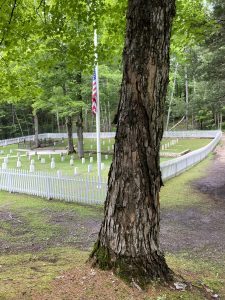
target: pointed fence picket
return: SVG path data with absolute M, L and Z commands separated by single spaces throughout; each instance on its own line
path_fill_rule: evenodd
M 86 204 L 103 204 L 106 196 L 107 184 L 105 181 L 99 182 L 98 179 L 92 176 L 76 176 L 72 177 L 66 176 L 58 176 L 58 174 L 53 175 L 52 173 L 42 172 L 31 172 L 19 169 L 5 169 L 0 168 L 0 190 L 5 190 L 11 192 L 15 192 L 28 194 L 43 197 L 49 199 L 57 199 L 72 202 L 78 202 Z M 176 137 L 213 137 L 214 139 L 206 146 L 180 157 L 161 163 L 162 179 L 165 181 L 183 172 L 202 160 L 216 147 L 222 136 L 222 131 L 198 131 L 192 132 L 165 132 L 164 135 L 168 137 Z M 0 142 L 0 146 L 18 142 L 19 138 L 1 141 Z M 42 138 L 51 136 L 49 134 L 41 134 Z M 93 137 L 93 133 L 89 133 L 88 138 Z M 109 136 L 109 133 L 105 133 L 105 136 Z M 114 133 L 110 133 L 110 137 L 113 136 Z M 29 139 L 33 139 L 33 136 L 29 136 Z
M 40 172 L 35 172 L 31 173 L 25 170 L 9 169 L 6 170 L 0 169 L 0 190 L 4 190 L 6 191 L 16 193 L 14 192 L 23 193 L 43 197 L 49 199 L 57 199 L 66 201 L 71 202 L 78 202 L 88 204 L 102 204 L 104 203 L 107 187 L 107 183 L 103 181 L 99 183 L 98 179 L 90 176 L 71 177 L 67 176 L 63 177 L 59 177 L 50 173 Z

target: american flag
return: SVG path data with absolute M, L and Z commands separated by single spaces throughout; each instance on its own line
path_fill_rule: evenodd
M 96 114 L 97 106 L 97 88 L 96 75 L 96 71 L 94 71 L 92 85 L 92 111 L 95 115 Z

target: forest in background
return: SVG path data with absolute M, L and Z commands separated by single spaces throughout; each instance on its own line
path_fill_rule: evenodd
M 85 131 L 95 131 L 95 118 L 91 111 L 92 78 L 94 66 L 94 52 L 93 33 L 96 28 L 98 33 L 99 79 L 101 110 L 101 131 L 112 131 L 116 129 L 113 121 L 117 112 L 122 74 L 122 63 L 121 59 L 124 40 L 126 1 L 108 0 L 82 1 L 64 1 L 60 0 L 38 1 L 25 0 L 21 1 L 11 0 L 2 1 L 0 8 L 0 139 L 34 134 L 36 128 L 39 133 L 48 132 L 66 132 L 68 124 L 73 127 L 74 132 L 80 128 Z M 172 36 L 170 80 L 166 104 L 164 111 L 165 116 L 164 129 L 210 129 L 225 128 L 225 64 L 224 60 L 225 52 L 225 5 L 222 0 L 208 1 L 178 0 L 176 18 L 174 23 Z

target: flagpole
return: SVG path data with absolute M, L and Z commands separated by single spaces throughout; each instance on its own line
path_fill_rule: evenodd
M 97 99 L 96 118 L 96 129 L 97 147 L 97 162 L 98 176 L 98 180 L 101 185 L 101 149 L 100 130 L 100 108 L 99 89 L 99 80 L 98 67 L 98 63 L 97 44 L 98 44 L 97 37 L 97 31 L 95 28 L 94 33 L 94 38 L 95 56 L 96 61 L 95 64 L 96 81 L 97 91 Z

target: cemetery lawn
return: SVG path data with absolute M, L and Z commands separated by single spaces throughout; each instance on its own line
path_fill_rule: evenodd
M 213 161 L 213 154 L 211 156 L 187 172 L 167 182 L 161 192 L 161 243 L 166 255 L 167 261 L 170 267 L 187 281 L 192 283 L 192 288 L 182 292 L 174 290 L 172 286 L 161 286 L 156 282 L 152 283 L 147 291 L 140 291 L 127 285 L 110 272 L 93 269 L 86 262 L 97 236 L 103 216 L 103 208 L 99 206 L 83 206 L 72 203 L 66 203 L 38 198 L 24 195 L 12 194 L 0 191 L 0 299 L 33 299 L 37 300 L 52 299 L 108 299 L 117 300 L 139 299 L 144 300 L 161 299 L 209 299 L 214 294 L 219 294 L 221 299 L 225 299 L 225 256 L 224 221 L 225 203 L 213 201 L 213 200 L 193 187 L 193 183 L 200 178 L 207 168 Z
M 83 164 L 76 154 L 73 155 L 74 159 L 74 164 L 72 167 L 70 164 L 71 155 L 65 155 L 65 158 L 63 162 L 61 160 L 60 154 L 42 155 L 40 156 L 45 159 L 45 163 L 43 165 L 37 155 L 32 155 L 31 157 L 34 161 L 35 167 L 35 171 L 51 172 L 56 174 L 57 170 L 61 170 L 62 176 L 74 176 L 74 168 L 78 166 L 78 171 L 79 175 L 87 175 L 96 176 L 97 172 L 97 158 L 95 153 L 96 149 L 96 144 L 95 140 L 89 139 L 85 139 L 84 143 L 85 155 L 85 164 Z M 193 151 L 202 147 L 208 144 L 212 139 L 180 139 L 176 145 L 173 145 L 162 152 L 180 153 L 188 149 Z M 114 140 L 112 139 L 102 139 L 101 143 L 102 151 L 105 153 L 110 152 L 107 154 L 108 158 L 105 157 L 106 154 L 102 154 L 102 161 L 105 165 L 102 171 L 102 176 L 106 181 L 108 174 L 109 168 L 111 164 L 112 158 L 112 152 Z M 17 159 L 18 145 L 10 145 L 8 146 L 0 147 L 0 167 L 2 163 L 5 156 L 9 155 L 8 164 L 8 168 L 16 169 Z M 26 156 L 26 151 L 19 151 L 21 156 L 20 158 L 22 165 L 21 169 L 28 170 L 30 165 L 30 161 L 28 156 Z M 66 140 L 63 140 L 63 143 L 59 140 L 54 150 L 66 150 Z M 91 173 L 88 173 L 88 164 L 90 164 L 90 156 L 94 157 L 92 165 L 93 168 Z M 55 161 L 55 168 L 52 170 L 50 166 L 52 157 Z M 173 139 L 163 139 L 162 145 L 166 144 Z M 161 162 L 171 159 L 167 157 L 161 157 Z M 74 142 L 75 146 L 77 143 L 76 138 Z M 1 155 L 1 150 L 5 152 Z M 42 150 L 46 150 L 43 147 Z M 46 149 L 52 149 L 51 147 Z

